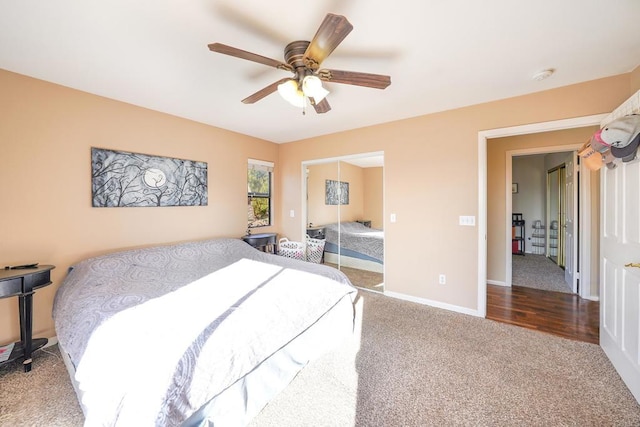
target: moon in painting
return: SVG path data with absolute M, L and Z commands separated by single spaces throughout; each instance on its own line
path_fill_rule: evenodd
M 166 182 L 166 176 L 164 172 L 159 169 L 155 168 L 149 168 L 144 172 L 143 179 L 146 185 L 153 188 L 158 188 L 163 186 Z

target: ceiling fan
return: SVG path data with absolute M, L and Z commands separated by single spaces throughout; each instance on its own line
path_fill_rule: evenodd
M 283 62 L 219 43 L 212 43 L 207 46 L 212 51 L 259 63 L 294 73 L 293 77 L 281 79 L 267 86 L 241 101 L 246 104 L 252 104 L 277 91 L 286 100 L 292 104 L 303 109 L 303 115 L 307 98 L 317 113 L 327 113 L 331 108 L 326 98 L 328 92 L 322 85 L 322 81 L 328 82 L 354 85 L 380 89 L 384 89 L 391 84 L 390 76 L 384 75 L 327 69 L 319 69 L 320 65 L 335 49 L 354 28 L 344 16 L 328 13 L 311 41 L 294 41 L 288 44 L 284 50 L 285 63 Z

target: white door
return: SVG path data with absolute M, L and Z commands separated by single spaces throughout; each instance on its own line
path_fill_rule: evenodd
M 577 216 L 578 209 L 576 209 L 578 198 L 575 182 L 577 182 L 577 176 L 576 153 L 571 153 L 566 163 L 565 193 L 564 202 L 565 205 L 560 214 L 564 215 L 564 250 L 565 282 L 571 286 L 572 292 L 577 293 L 577 276 L 576 272 L 577 260 Z
M 605 169 L 601 176 L 601 214 L 601 255 L 600 278 L 601 287 L 600 324 L 600 344 L 620 375 L 636 398 L 640 403 L 640 317 L 639 313 L 640 297 L 640 268 L 624 267 L 628 263 L 640 263 L 640 160 L 631 163 L 621 164 L 612 170 Z
M 601 171 L 600 272 L 600 344 L 619 374 L 639 403 L 640 401 L 640 269 L 626 265 L 633 263 L 640 263 L 640 159 L 629 163 L 621 163 L 613 170 L 603 167 Z M 640 90 L 603 120 L 602 126 L 626 114 L 640 113 Z

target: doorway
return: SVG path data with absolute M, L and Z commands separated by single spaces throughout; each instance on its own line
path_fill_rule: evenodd
M 559 242 L 557 232 L 565 223 L 567 197 L 573 199 L 571 193 L 575 188 L 567 186 L 565 175 L 567 169 L 566 165 L 572 161 L 574 153 L 562 151 L 511 156 L 513 187 L 519 189 L 511 194 L 512 215 L 521 218 L 518 234 L 523 236 L 518 242 L 520 246 L 518 251 L 514 251 L 507 261 L 511 260 L 511 285 L 542 290 L 567 293 L 573 293 L 572 274 L 565 275 L 564 264 L 558 265 L 558 251 L 563 249 L 564 239 Z M 566 241 L 574 243 L 578 239 Z M 571 210 L 572 215 L 578 211 Z
M 478 210 L 478 264 L 477 303 L 476 316 L 487 317 L 487 295 L 488 277 L 487 273 L 488 249 L 487 241 L 488 209 L 487 183 L 488 161 L 487 151 L 489 139 L 520 135 L 526 135 L 560 130 L 580 128 L 590 126 L 599 126 L 607 114 L 599 114 L 588 116 L 524 125 L 486 130 L 478 132 L 478 183 L 479 187 Z M 591 239 L 591 230 L 584 225 L 591 224 L 590 210 L 585 209 L 580 214 L 580 221 L 584 230 L 582 242 Z M 507 181 L 511 180 L 511 172 L 508 171 Z M 580 257 L 585 256 L 585 252 L 580 249 Z M 584 186 L 580 186 L 580 192 L 585 191 Z M 510 194 L 512 190 L 510 185 L 507 194 Z M 582 291 L 588 288 L 584 285 Z M 592 295 L 584 295 L 585 298 Z M 590 280 L 585 281 L 590 284 Z
M 579 230 L 573 232 L 571 224 L 577 223 L 577 219 L 569 216 L 579 216 L 579 209 L 574 207 L 573 201 L 579 199 L 573 193 L 578 191 L 578 186 L 573 186 L 574 176 L 568 176 L 577 153 L 571 151 L 561 151 L 511 156 L 513 186 L 518 188 L 511 196 L 513 214 L 522 219 L 518 228 L 521 232 L 523 239 L 518 241 L 522 249 L 513 253 L 509 258 L 511 262 L 511 285 L 555 292 L 574 293 L 573 280 L 575 276 L 573 271 L 566 271 L 563 254 L 572 254 L 577 252 L 572 248 L 565 248 L 578 241 Z M 569 263 L 568 269 L 577 269 L 577 263 Z M 540 138 L 560 138 L 560 136 L 540 136 Z M 571 237 L 566 239 L 564 230 Z M 510 141 L 519 142 L 518 137 Z
M 303 207 L 303 226 L 307 236 L 324 240 L 324 251 L 321 263 L 341 270 L 355 286 L 384 293 L 384 152 L 376 152 L 303 162 L 303 192 L 306 202 Z
M 512 212 L 523 212 L 526 226 L 526 243 L 524 256 L 514 256 L 510 254 L 505 258 L 511 272 L 503 286 L 487 285 L 487 318 L 498 321 L 538 330 L 542 330 L 561 336 L 589 342 L 597 342 L 599 323 L 599 304 L 577 295 L 573 287 L 569 285 L 577 275 L 565 275 L 566 268 L 580 267 L 576 260 L 569 262 L 570 258 L 579 254 L 576 250 L 565 249 L 566 267 L 564 271 L 548 257 L 551 244 L 549 234 L 555 229 L 571 228 L 574 239 L 565 239 L 564 244 L 578 243 L 578 221 L 568 218 L 581 213 L 575 193 L 580 193 L 589 211 L 591 192 L 579 187 L 577 183 L 590 180 L 591 172 L 587 170 L 584 175 L 578 173 L 574 162 L 576 146 L 581 144 L 507 150 L 507 170 L 509 193 L 505 198 L 505 213 L 510 225 Z M 547 237 L 547 241 L 539 249 L 533 245 L 534 235 Z M 520 268 L 525 269 L 533 279 L 533 283 L 523 283 Z M 591 254 L 591 240 L 583 239 L 585 254 Z M 528 142 L 535 143 L 537 138 L 550 140 L 550 135 L 534 135 Z M 517 137 L 507 141 L 512 146 L 523 141 Z M 523 167 L 521 162 L 530 163 L 529 168 Z M 527 194 L 528 189 L 536 194 Z M 509 243 L 513 240 L 509 232 Z M 517 188 L 517 192 L 512 192 L 512 188 Z M 543 237 L 538 237 L 538 245 Z

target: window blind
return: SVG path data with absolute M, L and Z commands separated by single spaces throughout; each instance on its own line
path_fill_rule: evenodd
M 269 172 L 273 172 L 274 167 L 274 163 L 272 162 L 265 161 L 253 159 L 248 159 L 248 169 L 251 170 L 255 170 Z

